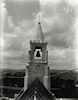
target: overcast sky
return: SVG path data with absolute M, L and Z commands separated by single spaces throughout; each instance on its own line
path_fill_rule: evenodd
M 1 51 L 0 56 L 1 54 L 1 68 L 20 69 L 25 68 L 28 58 L 28 51 L 30 47 L 29 41 L 33 39 L 37 25 L 39 16 L 40 14 L 41 25 L 45 40 L 47 40 L 48 44 L 49 58 L 48 56 L 49 61 L 49 65 L 51 69 L 70 69 L 77 68 L 78 66 L 78 52 L 77 54 L 78 46 L 78 31 L 77 27 L 78 17 L 77 13 L 78 9 L 78 0 L 5 0 L 1 2 L 1 32 L 0 36 L 1 42 L 0 47 Z

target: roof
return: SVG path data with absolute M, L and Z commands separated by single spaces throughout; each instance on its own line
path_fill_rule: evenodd
M 17 96 L 16 100 L 29 100 L 29 98 L 34 97 L 35 94 L 37 96 L 39 100 L 55 100 L 55 98 L 44 86 L 38 78 L 37 77 L 34 81 L 25 92 L 22 93 L 22 96 L 21 94 Z
M 44 38 L 41 26 L 41 23 L 39 21 L 38 24 L 36 32 L 33 40 L 40 41 L 44 41 Z

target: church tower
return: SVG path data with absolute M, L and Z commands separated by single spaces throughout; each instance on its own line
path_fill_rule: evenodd
M 28 65 L 26 67 L 26 74 L 24 78 L 24 89 L 17 95 L 15 100 L 55 100 L 55 98 L 53 94 L 51 93 L 49 87 L 50 86 L 49 82 L 50 84 L 49 79 L 49 74 L 48 59 L 47 43 L 44 39 L 43 33 L 42 31 L 41 24 L 42 23 L 38 22 L 38 25 L 36 33 L 34 39 L 30 41 L 30 47 L 28 59 Z
M 24 90 L 26 90 L 29 86 L 35 79 L 37 76 L 40 80 L 49 91 L 49 74 L 48 59 L 48 54 L 47 47 L 47 43 L 44 39 L 43 32 L 42 31 L 41 24 L 39 21 L 38 24 L 37 28 L 36 33 L 33 40 L 30 40 L 30 48 L 28 58 L 28 65 L 26 67 L 26 75 L 24 81 Z

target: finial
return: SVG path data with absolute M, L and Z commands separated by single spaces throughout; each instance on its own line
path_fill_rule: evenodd
M 40 14 L 39 16 L 39 20 L 38 24 L 40 24 Z

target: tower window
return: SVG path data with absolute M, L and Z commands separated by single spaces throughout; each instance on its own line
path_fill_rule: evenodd
M 34 58 L 37 59 L 41 59 L 42 57 L 42 48 L 40 47 L 35 47 L 34 52 Z

